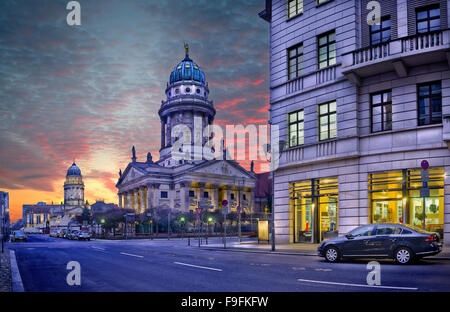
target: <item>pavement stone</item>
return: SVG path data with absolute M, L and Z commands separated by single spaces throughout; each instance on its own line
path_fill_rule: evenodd
M 10 292 L 12 291 L 11 284 L 11 280 L 10 259 L 10 254 L 9 249 L 5 248 L 3 253 L 2 254 L 0 249 L 0 253 L 1 262 L 0 267 L 0 292 Z

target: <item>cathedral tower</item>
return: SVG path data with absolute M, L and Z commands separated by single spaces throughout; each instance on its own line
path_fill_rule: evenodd
M 216 112 L 212 101 L 208 100 L 209 91 L 208 84 L 205 79 L 205 75 L 200 68 L 189 56 L 189 49 L 187 43 L 185 47 L 186 52 L 185 57 L 174 69 L 170 76 L 170 81 L 167 85 L 166 92 L 166 101 L 162 101 L 161 107 L 159 111 L 159 115 L 161 120 L 161 144 L 159 164 L 166 167 L 171 167 L 183 164 L 191 161 L 185 160 L 174 159 L 172 153 L 172 147 L 174 143 L 179 137 L 172 137 L 172 130 L 176 126 L 181 124 L 187 126 L 190 131 L 190 138 L 191 144 L 194 144 L 194 140 L 201 140 L 202 145 L 208 140 L 198 133 L 194 133 L 194 119 L 197 122 L 196 127 L 202 129 L 209 125 L 212 125 L 214 118 Z M 192 149 L 191 154 L 192 159 L 197 159 L 202 157 L 200 149 Z M 201 138 L 196 138 L 196 136 L 201 136 Z

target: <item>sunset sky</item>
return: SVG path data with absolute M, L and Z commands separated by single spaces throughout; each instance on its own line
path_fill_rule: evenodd
M 97 199 L 118 203 L 116 185 L 119 169 L 124 170 L 131 157 L 131 146 L 135 146 L 139 161 L 145 161 L 147 152 L 152 152 L 153 159 L 157 161 L 160 145 L 160 122 L 157 112 L 165 96 L 164 91 L 171 71 L 184 57 L 184 41 L 190 44 L 190 56 L 204 71 L 217 112 L 215 123 L 220 125 L 231 124 L 267 124 L 269 101 L 269 25 L 257 16 L 264 7 L 264 0 L 188 0 L 146 0 L 81 0 L 81 26 L 68 26 L 66 22 L 68 0 L 25 0 L 17 1 L 1 0 L 0 8 L 0 190 L 10 192 L 10 212 L 13 222 L 22 217 L 22 204 L 34 204 L 40 201 L 59 203 L 63 200 L 63 184 L 67 169 L 75 159 L 82 172 L 85 184 L 85 198 L 92 204 Z

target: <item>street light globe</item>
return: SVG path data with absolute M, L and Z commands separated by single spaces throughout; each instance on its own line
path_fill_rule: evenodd
M 212 217 L 208 217 L 208 222 L 212 222 L 213 220 L 213 218 Z
M 105 219 L 101 219 L 101 222 L 102 224 L 105 223 Z
M 185 222 L 185 217 L 181 217 L 180 220 L 181 222 Z

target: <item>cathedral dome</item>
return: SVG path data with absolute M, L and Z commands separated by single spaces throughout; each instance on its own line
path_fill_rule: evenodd
M 75 164 L 75 161 L 70 168 L 67 170 L 67 172 L 66 176 L 81 176 L 81 171 L 79 167 Z
M 196 81 L 205 84 L 205 75 L 197 64 L 191 59 L 187 53 L 185 59 L 178 64 L 174 69 L 170 76 L 170 84 L 180 81 Z

